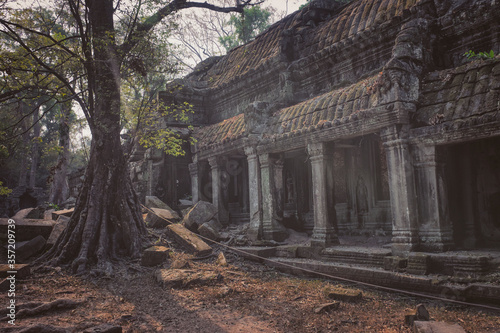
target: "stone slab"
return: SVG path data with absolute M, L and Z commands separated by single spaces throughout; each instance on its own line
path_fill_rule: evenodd
M 210 271 L 197 270 L 177 269 L 162 269 L 156 271 L 155 275 L 156 279 L 163 287 L 170 288 L 186 288 L 192 285 L 205 285 L 215 283 L 222 280 L 222 276 L 216 272 Z
M 222 227 L 219 222 L 215 219 L 213 219 L 201 225 L 198 229 L 198 233 L 202 236 L 214 241 L 218 241 L 221 240 L 222 236 L 221 237 L 220 231 Z
M 319 314 L 323 312 L 326 312 L 338 309 L 340 306 L 340 302 L 336 301 L 334 302 L 322 304 L 315 308 L 314 311 L 317 314 Z
M 350 302 L 357 302 L 361 300 L 362 298 L 362 291 L 358 289 L 347 289 L 345 288 L 336 287 L 332 288 L 327 288 L 325 291 L 326 296 L 331 299 L 339 301 Z
M 53 220 L 57 220 L 60 215 L 68 216 L 70 218 L 74 211 L 74 208 L 72 208 L 70 209 L 60 210 L 52 212 L 52 218 Z
M 0 265 L 0 278 L 5 278 L 11 274 L 7 272 L 12 271 L 16 271 L 16 278 L 22 279 L 27 277 L 32 274 L 31 273 L 31 269 L 29 265 L 25 264 L 18 264 L 14 265 L 14 269 L 11 269 L 9 265 L 5 264 L 1 264 L 3 265 Z
M 15 238 L 16 242 L 27 241 L 32 239 L 39 235 L 43 236 L 46 239 L 48 239 L 56 222 L 52 220 L 26 219 L 15 220 Z M 7 234 L 8 224 L 9 219 L 5 218 L 0 218 L 0 233 Z
M 467 333 L 461 326 L 457 324 L 444 322 L 428 321 L 414 321 L 413 332 L 416 333 Z
M 177 243 L 183 247 L 186 251 L 193 254 L 197 256 L 203 256 L 208 255 L 212 253 L 212 248 L 201 239 L 195 234 L 180 224 L 173 224 L 166 226 L 169 233 Z
M 28 241 L 20 243 L 16 241 L 16 254 L 17 258 L 21 260 L 25 260 L 39 253 L 45 247 L 46 241 L 44 237 L 39 235 L 34 238 Z
M 70 219 L 71 218 L 63 215 L 61 215 L 56 222 L 49 237 L 47 241 L 47 246 L 51 247 L 55 244 L 58 238 L 66 228 L 69 222 Z
M 169 253 L 170 249 L 166 247 L 162 246 L 152 246 L 144 251 L 141 260 L 141 265 L 145 266 L 149 266 L 149 267 L 158 265 L 162 263 L 168 258 L 169 258 Z
M 151 208 L 147 215 L 146 220 L 148 227 L 153 228 L 163 228 L 169 224 L 174 223 L 180 219 L 179 215 L 175 211 L 166 209 L 156 208 Z

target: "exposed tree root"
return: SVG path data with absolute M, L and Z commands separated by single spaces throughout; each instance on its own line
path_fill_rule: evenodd
M 33 316 L 50 311 L 55 310 L 68 309 L 72 309 L 85 302 L 83 301 L 76 301 L 68 299 L 60 299 L 47 303 L 28 303 L 25 305 L 19 305 L 20 310 L 16 313 L 16 318 L 20 318 Z M 6 317 L 1 319 L 3 321 L 7 321 L 10 317 Z

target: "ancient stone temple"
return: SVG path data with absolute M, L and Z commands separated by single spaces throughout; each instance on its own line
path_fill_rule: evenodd
M 248 237 L 255 240 L 285 241 L 290 229 L 309 233 L 311 247 L 325 248 L 337 244 L 340 236 L 354 231 L 376 235 L 391 235 L 393 255 L 413 251 L 440 252 L 455 248 L 500 247 L 500 56 L 500 2 L 489 0 L 355 0 L 346 5 L 333 0 L 312 0 L 309 5 L 277 22 L 251 42 L 233 50 L 225 56 L 205 60 L 188 76 L 169 85 L 160 97 L 170 103 L 191 103 L 194 107 L 197 144 L 192 149 L 191 160 L 166 161 L 164 157 L 150 158 L 152 164 L 161 161 L 161 167 L 191 176 L 170 178 L 175 184 L 159 184 L 165 189 L 169 187 L 189 188 L 193 201 L 206 200 L 217 206 L 221 223 L 248 223 Z M 472 50 L 477 54 L 469 58 L 463 54 Z

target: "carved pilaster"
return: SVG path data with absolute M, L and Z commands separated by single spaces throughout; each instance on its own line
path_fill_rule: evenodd
M 256 240 L 262 238 L 262 231 L 263 227 L 262 218 L 261 189 L 261 185 L 259 161 L 255 147 L 245 147 L 245 154 L 247 155 L 249 188 L 249 205 L 250 221 L 248 233 L 248 237 L 252 240 Z
M 188 165 L 189 171 L 191 178 L 192 196 L 192 200 L 193 204 L 197 203 L 199 200 L 199 178 L 198 163 L 192 163 Z
M 444 164 L 439 159 L 436 147 L 432 145 L 419 144 L 413 149 L 415 161 L 416 181 L 416 186 L 418 201 L 419 222 L 420 250 L 427 251 L 445 251 L 453 248 L 453 235 L 452 224 L 449 217 L 447 188 L 444 179 Z
M 393 126 L 383 131 L 382 135 L 382 139 L 386 152 L 388 170 L 391 205 L 393 223 L 392 238 L 392 249 L 394 254 L 403 254 L 415 250 L 418 246 L 418 234 L 417 217 L 416 198 L 413 174 L 413 167 L 411 162 L 407 137 L 407 128 L 400 128 Z
M 311 246 L 318 247 L 327 247 L 339 243 L 338 238 L 335 232 L 334 226 L 336 222 L 336 216 L 334 206 L 333 170 L 329 170 L 329 165 L 332 166 L 331 159 L 332 147 L 327 147 L 326 143 L 314 143 L 308 145 L 307 149 L 311 163 L 314 213 L 314 225 L 313 234 L 311 240 Z
M 260 164 L 261 184 L 262 212 L 262 223 L 263 227 L 262 231 L 264 239 L 270 239 L 278 241 L 281 241 L 287 238 L 288 234 L 286 230 L 281 223 L 281 219 L 278 214 L 277 207 L 277 193 L 274 170 L 275 170 L 275 159 L 268 154 L 261 154 L 259 157 Z
M 208 160 L 211 168 L 212 178 L 212 202 L 218 209 L 218 218 L 221 223 L 225 224 L 229 224 L 229 213 L 227 209 L 227 202 L 225 202 L 224 185 L 225 187 L 228 178 L 223 168 L 222 158 L 216 157 L 210 157 Z

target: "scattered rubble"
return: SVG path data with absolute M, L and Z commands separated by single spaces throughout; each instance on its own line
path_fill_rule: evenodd
M 197 256 L 204 256 L 208 255 L 212 253 L 212 248 L 202 240 L 195 234 L 183 226 L 179 224 L 172 224 L 167 226 L 167 229 L 174 240 L 189 253 L 195 254 Z
M 148 227 L 153 228 L 163 228 L 168 225 L 176 222 L 180 220 L 180 218 L 176 212 L 171 210 L 158 208 L 151 208 L 147 215 L 146 220 Z
M 144 251 L 141 260 L 141 265 L 144 266 L 156 266 L 162 263 L 168 258 L 169 258 L 169 253 L 170 249 L 166 247 L 162 246 L 152 246 Z
M 212 204 L 208 202 L 204 201 L 199 201 L 187 212 L 182 221 L 183 225 L 187 228 L 192 231 L 197 231 L 200 226 L 212 220 L 216 215 L 218 211 L 216 207 Z
M 350 302 L 359 302 L 362 298 L 362 291 L 358 289 L 348 289 L 339 287 L 335 287 L 333 288 L 326 288 L 325 293 L 326 296 L 331 299 L 339 301 Z
M 315 308 L 314 311 L 317 314 L 319 314 L 323 312 L 327 312 L 338 309 L 340 306 L 340 302 L 336 301 L 334 302 L 322 304 Z

